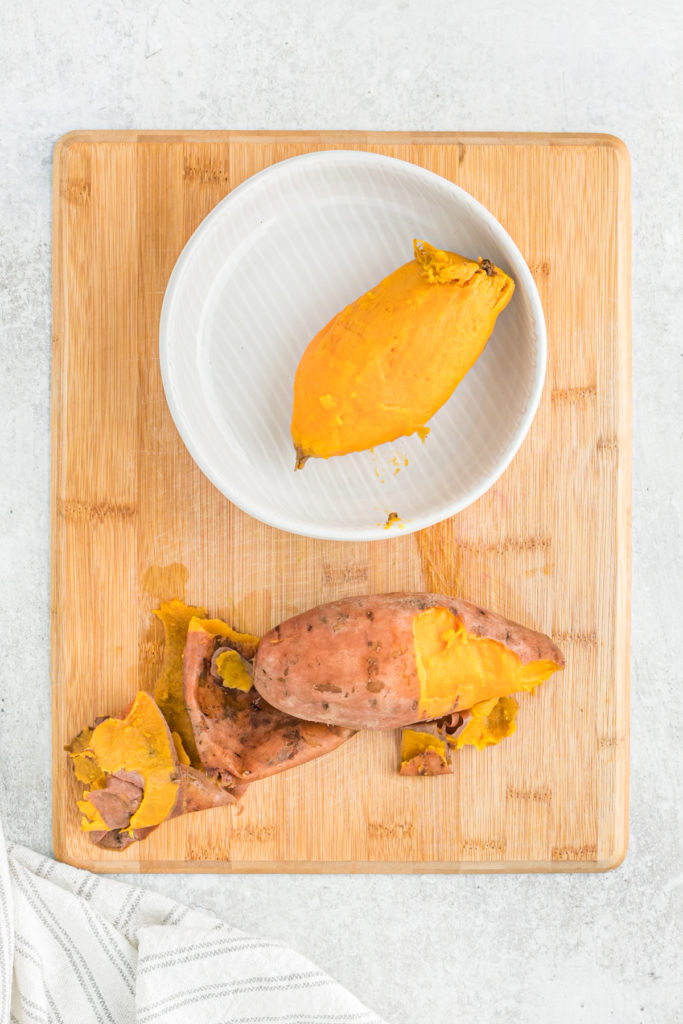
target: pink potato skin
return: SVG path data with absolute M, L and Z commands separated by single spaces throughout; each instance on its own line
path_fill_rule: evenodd
M 184 698 L 204 772 L 213 778 L 226 776 L 233 780 L 250 783 L 298 766 L 334 750 L 353 734 L 352 730 L 296 719 L 271 706 L 253 689 L 246 692 L 225 687 L 211 678 L 210 669 L 212 655 L 222 642 L 222 638 L 206 632 L 189 630 L 183 660 Z
M 549 637 L 468 602 L 443 595 L 394 593 L 351 597 L 313 608 L 276 626 L 261 639 L 254 663 L 254 687 L 271 705 L 298 718 L 357 729 L 388 729 L 410 725 L 426 719 L 419 712 L 420 684 L 415 661 L 412 624 L 415 616 L 430 607 L 445 607 L 460 618 L 469 633 L 499 641 L 519 656 L 523 664 L 546 659 L 564 665 L 563 655 Z M 452 711 L 458 706 L 456 693 Z

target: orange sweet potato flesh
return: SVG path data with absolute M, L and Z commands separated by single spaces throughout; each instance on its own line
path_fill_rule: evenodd
M 452 769 L 448 760 L 446 742 L 435 735 L 424 731 L 405 729 L 402 734 L 401 747 L 401 761 L 399 771 L 400 775 L 415 776 L 450 774 Z
M 516 731 L 517 701 L 511 696 L 493 698 L 474 704 L 471 708 L 445 716 L 434 722 L 421 723 L 413 729 L 403 729 L 402 734 L 399 774 L 409 776 L 425 776 L 451 773 L 448 749 L 458 750 L 469 744 L 479 750 L 499 743 Z
M 313 339 L 304 352 L 295 375 L 291 433 L 296 452 L 296 468 L 301 468 L 309 457 L 328 457 L 367 449 L 404 435 L 428 433 L 427 422 L 449 397 L 483 351 L 499 315 L 511 299 L 515 287 L 512 279 L 488 260 L 477 261 L 415 241 L 414 257 L 340 312 Z
M 325 724 L 302 721 L 273 707 L 254 690 L 245 691 L 239 687 L 227 687 L 217 672 L 215 654 L 229 644 L 229 639 L 207 631 L 199 619 L 190 623 L 184 655 L 184 698 L 203 769 L 212 776 L 224 774 L 248 782 L 253 782 L 305 763 L 333 750 L 352 735 L 352 730 Z
M 81 825 L 94 843 L 110 849 L 121 850 L 146 836 L 163 822 L 183 813 L 236 803 L 246 787 L 225 772 L 219 780 L 211 779 L 179 759 L 179 741 L 174 739 L 158 706 L 149 694 L 140 690 L 130 706 L 122 715 L 105 718 L 92 727 L 83 730 L 67 748 L 77 778 L 85 787 L 78 805 L 82 814 Z
M 192 765 L 198 768 L 200 763 L 191 727 L 183 701 L 182 692 L 182 659 L 189 623 L 192 617 L 206 615 L 205 609 L 199 607 L 189 606 L 175 599 L 161 604 L 153 613 L 162 623 L 164 628 L 164 655 L 161 671 L 155 686 L 154 697 L 172 732 L 176 733 L 179 737 Z
M 482 750 L 489 746 L 496 745 L 516 731 L 516 717 L 518 709 L 517 701 L 512 697 L 491 698 L 478 703 L 464 713 L 462 727 L 453 735 L 448 735 L 448 729 L 444 730 L 447 744 L 457 749 L 470 744 L 478 750 Z
M 436 719 L 487 700 L 526 690 L 531 691 L 565 663 L 562 654 L 549 637 L 462 600 L 435 594 L 395 594 L 352 597 L 323 605 L 287 620 L 263 636 L 254 663 L 254 686 L 269 703 L 294 717 L 356 729 L 388 729 Z

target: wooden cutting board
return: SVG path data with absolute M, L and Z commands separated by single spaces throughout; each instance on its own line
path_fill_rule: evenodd
M 215 132 L 75 132 L 58 142 L 54 159 L 52 466 L 52 614 L 53 832 L 56 857 L 98 871 L 414 872 L 604 870 L 619 864 L 627 847 L 631 455 L 630 368 L 630 168 L 625 146 L 610 136 Z M 261 524 L 234 507 L 202 476 L 179 439 L 165 402 L 157 357 L 159 313 L 169 274 L 187 239 L 216 203 L 247 177 L 269 164 L 307 151 L 333 148 L 368 149 L 420 164 L 463 186 L 495 214 L 518 244 L 537 281 L 547 320 L 549 351 L 546 385 L 537 416 L 519 454 L 494 488 L 463 513 L 421 533 L 370 543 L 330 543 L 289 535 Z M 161 599 L 179 597 L 202 605 L 244 630 L 259 633 L 294 613 L 345 594 L 424 589 L 461 596 L 551 634 L 567 655 L 567 669 L 520 702 L 517 734 L 495 748 L 459 752 L 453 776 L 412 780 L 397 776 L 398 733 L 363 733 L 319 761 L 252 786 L 240 816 L 225 808 L 176 819 L 121 854 L 99 850 L 79 830 L 75 787 L 62 746 L 95 717 L 121 711 L 139 688 L 152 690 L 163 653 L 162 629 L 150 613 Z

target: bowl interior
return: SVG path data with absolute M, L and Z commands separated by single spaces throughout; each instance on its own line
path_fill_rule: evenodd
M 216 207 L 188 242 L 169 281 L 161 320 L 160 355 L 167 400 L 181 435 L 198 465 L 230 500 L 259 519 L 292 532 L 338 539 L 371 539 L 422 528 L 464 508 L 495 481 L 519 447 L 538 403 L 545 367 L 545 336 L 540 302 L 530 273 L 513 242 L 491 215 L 469 195 L 438 176 L 401 161 L 364 153 L 326 152 L 284 161 L 253 177 Z M 410 436 L 369 451 L 326 460 L 311 460 L 296 473 L 290 430 L 294 372 L 309 339 L 339 310 L 411 257 L 413 237 L 472 257 L 487 257 L 511 274 L 517 286 L 512 300 L 501 316 L 483 354 L 443 408 L 432 418 L 426 442 Z M 399 516 L 389 531 L 384 529 L 390 512 Z

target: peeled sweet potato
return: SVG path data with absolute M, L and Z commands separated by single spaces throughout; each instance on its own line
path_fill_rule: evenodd
M 488 260 L 475 261 L 415 240 L 413 258 L 337 314 L 309 343 L 296 370 L 291 431 L 296 453 L 296 468 L 301 468 L 309 457 L 328 457 L 367 449 L 404 435 L 428 433 L 427 422 L 446 401 L 481 354 L 493 330 L 497 316 L 509 302 L 515 288 L 512 279 Z
M 549 637 L 464 601 L 441 595 L 398 593 L 347 598 L 314 608 L 275 627 L 261 639 L 254 663 L 254 686 L 269 703 L 294 717 L 355 729 L 382 729 L 402 727 L 447 716 L 486 700 L 534 688 L 563 666 L 565 658 Z

